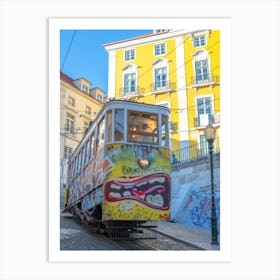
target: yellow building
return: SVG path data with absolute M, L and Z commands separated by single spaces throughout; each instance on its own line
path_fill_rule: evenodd
M 104 91 L 98 88 L 90 88 L 91 83 L 84 78 L 80 78 L 75 80 L 60 71 L 60 169 L 60 186 L 62 187 L 66 185 L 67 171 L 67 162 L 75 149 L 83 137 L 85 131 L 102 107 L 104 102 Z
M 109 55 L 108 98 L 132 99 L 140 102 L 163 105 L 169 107 L 171 112 L 171 126 L 172 150 L 181 157 L 184 148 L 189 157 L 195 156 L 199 152 L 205 152 L 204 127 L 210 123 L 219 129 L 220 123 L 220 37 L 219 30 L 156 30 L 151 33 L 122 41 L 109 43 L 104 46 Z

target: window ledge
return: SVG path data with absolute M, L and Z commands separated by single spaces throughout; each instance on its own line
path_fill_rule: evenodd
M 156 94 L 169 93 L 177 91 L 174 89 L 169 89 L 171 88 L 167 89 L 163 89 L 155 91 L 150 92 L 150 94 L 153 94 L 151 95 L 155 94 L 156 96 Z
M 204 82 L 206 83 L 194 84 L 190 87 L 192 88 L 196 88 L 210 86 L 220 85 L 220 82 Z

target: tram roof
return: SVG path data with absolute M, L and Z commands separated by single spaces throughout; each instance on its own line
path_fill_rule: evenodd
M 112 109 L 114 109 L 116 104 L 117 105 L 121 104 L 124 106 L 119 109 L 135 109 L 131 107 L 134 106 L 136 106 L 140 108 L 136 108 L 135 107 L 136 111 L 143 109 L 143 107 L 157 109 L 162 109 L 170 113 L 170 109 L 165 106 L 161 105 L 150 104 L 141 102 L 142 103 L 129 100 L 112 99 L 108 101 L 107 101 L 102 108 L 98 113 L 94 120 L 91 121 L 89 126 L 86 132 L 91 129 L 91 128 L 93 125 L 93 123 L 97 123 L 104 112 L 104 111 Z M 151 113 L 157 113 L 156 111 L 152 110 L 151 109 Z M 82 137 L 84 138 L 80 141 L 82 142 L 85 137 Z
M 77 152 L 80 148 L 88 134 L 88 132 L 92 129 L 93 125 L 99 122 L 100 118 L 106 110 L 114 109 L 116 107 L 113 105 L 118 105 L 122 104 L 124 106 L 119 108 L 121 109 L 133 109 L 132 105 L 133 106 L 137 106 L 136 111 L 141 111 L 141 108 L 145 107 L 148 109 L 148 107 L 153 108 L 150 112 L 155 113 L 160 113 L 155 111 L 158 109 L 163 110 L 165 110 L 168 114 L 171 110 L 165 106 L 161 105 L 150 104 L 146 103 L 142 103 L 129 100 L 112 99 L 108 101 L 107 101 L 97 115 L 94 120 L 91 121 L 89 126 L 86 131 L 84 136 L 76 148 L 73 154 Z M 111 106 L 112 104 L 112 108 L 110 108 Z M 148 112 L 148 110 L 146 112 Z

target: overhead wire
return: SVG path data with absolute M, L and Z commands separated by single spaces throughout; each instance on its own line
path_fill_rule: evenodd
M 73 41 L 74 38 L 77 30 L 74 30 L 71 40 L 66 53 L 62 64 L 61 71 L 63 70 L 64 66 L 69 54 Z

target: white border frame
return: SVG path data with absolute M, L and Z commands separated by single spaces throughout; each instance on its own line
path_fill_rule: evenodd
M 0 53 L 1 57 L 0 72 L 1 79 L 0 88 L 1 169 L 0 202 L 0 280 L 24 279 L 33 280 L 43 279 L 88 280 L 92 279 L 109 280 L 152 279 L 156 280 L 209 279 L 215 280 L 238 279 L 273 280 L 280 279 L 279 212 L 279 93 L 279 0 L 256 0 L 198 1 L 186 0 L 164 1 L 164 5 L 158 1 L 133 1 L 133 5 L 124 11 L 122 7 L 128 2 L 99 0 L 91 1 L 64 0 L 54 1 L 0 0 Z M 232 170 L 232 259 L 231 263 L 116 263 L 62 263 L 56 264 L 48 262 L 48 88 L 48 17 L 104 17 L 113 24 L 115 17 L 145 17 L 144 22 L 154 15 L 156 9 L 147 9 L 148 6 L 157 8 L 157 15 L 176 18 L 185 17 L 232 17 L 232 95 L 231 99 L 232 117 Z M 19 209 L 11 206 L 25 202 L 25 213 L 32 213 L 36 223 L 31 219 L 19 220 L 16 224 L 13 218 L 18 217 Z M 269 136 L 267 142 L 255 140 L 255 131 L 259 131 L 264 122 Z M 241 66 L 244 61 L 253 65 L 257 57 L 259 67 L 252 68 L 250 72 Z M 248 36 L 258 40 L 254 46 L 238 43 L 247 40 Z M 273 40 L 268 53 L 264 34 Z M 248 115 L 248 107 L 254 94 L 254 106 Z M 17 126 L 19 115 L 23 126 Z M 19 143 L 19 131 L 21 149 L 15 149 Z M 260 224 L 260 216 L 265 218 Z M 18 235 L 22 225 L 24 230 Z M 32 78 L 32 87 L 28 82 Z M 18 165 L 13 165 L 16 158 Z
M 113 262 L 117 260 L 126 262 L 145 261 L 176 262 L 184 260 L 190 262 L 218 261 L 227 262 L 231 260 L 231 239 L 230 234 L 231 230 L 230 191 L 230 187 L 231 182 L 230 177 L 230 125 L 231 121 L 230 106 L 230 97 L 231 85 L 230 76 L 231 30 L 230 19 L 188 19 L 184 18 L 170 19 L 158 19 L 156 18 L 151 21 L 156 22 L 159 27 L 167 22 L 171 29 L 181 29 L 185 27 L 193 30 L 204 29 L 220 29 L 222 46 L 221 51 L 221 65 L 223 80 L 221 87 L 221 94 L 223 97 L 221 103 L 221 110 L 223 114 L 221 145 L 222 149 L 221 158 L 221 197 L 221 223 L 220 250 L 216 251 L 151 251 L 147 252 L 141 251 L 60 251 L 59 228 L 59 221 L 60 217 L 59 208 L 59 188 L 49 187 L 49 261 L 68 261 L 83 262 L 87 261 L 100 262 L 108 261 Z M 49 141 L 50 145 L 49 154 L 49 186 L 57 186 L 59 169 L 57 158 L 59 154 L 59 77 L 59 33 L 61 29 L 112 29 L 112 24 L 106 19 L 56 19 L 49 19 L 49 92 L 54 94 L 50 94 L 49 119 Z M 130 29 L 151 28 L 150 21 L 144 22 L 139 19 L 114 19 L 114 29 L 125 29 L 129 21 Z M 224 96 L 222 92 L 228 92 Z M 227 185 L 227 189 L 222 187 Z M 53 205 L 57 205 L 56 209 Z

